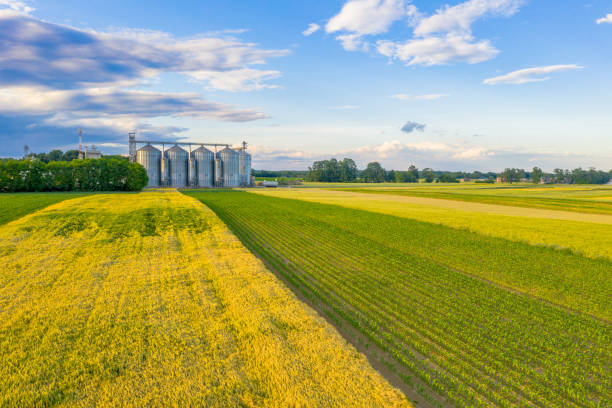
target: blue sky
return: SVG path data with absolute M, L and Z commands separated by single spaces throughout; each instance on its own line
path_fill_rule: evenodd
M 20 156 L 26 143 L 34 151 L 75 148 L 77 129 L 83 127 L 86 143 L 99 145 L 104 153 L 127 153 L 127 133 L 135 129 L 141 138 L 202 141 L 249 142 L 255 169 L 305 169 L 314 160 L 332 157 L 353 157 L 360 167 L 375 159 L 388 168 L 403 169 L 411 165 L 450 170 L 499 170 L 508 166 L 553 168 L 584 167 L 612 168 L 612 75 L 612 1 L 485 0 L 449 1 L 400 0 L 286 1 L 146 1 L 96 1 L 0 0 L 0 156 Z

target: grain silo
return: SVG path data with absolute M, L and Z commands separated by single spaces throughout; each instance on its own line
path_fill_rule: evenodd
M 195 162 L 197 179 L 197 187 L 213 187 L 214 179 L 214 153 L 202 146 L 192 152 L 192 160 Z
M 239 162 L 239 153 L 232 149 L 227 147 L 217 153 L 217 157 L 222 163 L 222 179 L 223 187 L 237 187 L 240 185 Z
M 214 163 L 214 186 L 217 187 L 222 187 L 223 185 L 223 164 L 221 159 L 217 158 L 215 158 Z
M 149 144 L 148 144 L 137 150 L 136 155 L 136 161 L 145 168 L 148 178 L 148 182 L 147 187 L 156 187 L 160 186 L 160 176 L 161 152 L 157 149 Z
M 188 170 L 188 153 L 177 145 L 176 145 L 166 151 L 165 154 L 168 164 L 168 170 L 169 185 L 173 187 L 183 187 L 187 186 Z
M 245 186 L 250 185 L 251 163 L 251 156 L 244 148 L 238 149 L 239 159 L 239 173 L 240 185 Z

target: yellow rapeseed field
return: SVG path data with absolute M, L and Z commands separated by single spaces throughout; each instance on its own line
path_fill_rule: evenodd
M 300 301 L 240 243 L 212 211 L 190 197 L 173 192 L 96 195 L 65 201 L 0 227 L 0 406 L 219 406 L 287 407 L 292 406 L 410 406 L 405 397 L 388 383 L 334 329 Z
M 588 257 L 603 257 L 612 258 L 612 216 L 606 215 L 516 207 L 420 197 L 359 193 L 308 188 L 302 189 L 254 189 L 248 191 L 283 198 L 297 199 L 381 213 L 467 229 L 485 235 L 526 242 L 530 244 L 569 248 Z

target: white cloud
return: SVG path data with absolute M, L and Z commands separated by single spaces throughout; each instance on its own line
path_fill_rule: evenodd
M 358 34 L 343 34 L 345 35 L 340 35 L 335 38 L 340 41 L 343 47 L 347 51 L 362 51 L 367 52 L 369 49 L 369 43 L 363 41 L 361 36 Z
M 28 5 L 26 1 L 8 0 L 0 0 L 0 8 L 8 9 L 11 10 L 22 13 L 29 13 L 35 10 L 34 8 Z
M 521 0 L 470 0 L 452 7 L 447 5 L 441 8 L 433 15 L 422 19 L 417 25 L 414 30 L 414 34 L 418 36 L 425 36 L 435 33 L 464 32 L 471 33 L 471 25 L 478 19 L 488 14 L 493 15 L 509 16 L 517 12 L 520 6 L 524 2 Z
M 419 100 L 435 100 L 443 97 L 450 96 L 447 94 L 429 94 L 417 95 L 405 94 L 401 93 L 399 94 L 391 95 L 390 98 L 402 100 L 408 100 L 412 101 Z
M 305 36 L 309 36 L 318 31 L 322 28 L 321 27 L 319 24 L 314 23 L 310 23 L 307 29 L 302 32 L 303 35 Z
M 408 65 L 421 65 L 428 66 L 448 64 L 454 62 L 466 62 L 472 64 L 482 62 L 491 59 L 500 52 L 494 48 L 487 39 L 479 42 L 471 42 L 472 37 L 463 35 L 449 34 L 444 37 L 429 37 L 412 39 L 405 42 L 379 41 L 377 44 L 377 49 L 381 54 L 404 62 Z
M 612 24 L 612 13 L 608 14 L 605 17 L 597 19 L 596 22 L 597 24 L 601 24 L 608 23 Z
M 339 13 L 330 19 L 326 27 L 327 33 L 342 32 L 335 38 L 340 41 L 344 49 L 350 51 L 369 51 L 369 43 L 365 36 L 385 34 L 395 21 L 404 20 L 407 25 L 413 27 L 413 36 L 408 39 L 377 39 L 375 48 L 379 53 L 392 59 L 397 59 L 409 65 L 422 65 L 427 66 L 448 64 L 456 62 L 479 63 L 495 57 L 499 51 L 487 40 L 479 40 L 474 38 L 471 31 L 471 26 L 476 20 L 488 16 L 510 16 L 516 13 L 525 0 L 469 0 L 454 6 L 444 6 L 431 15 L 426 16 L 413 5 L 407 5 L 405 0 L 350 0 L 344 5 Z
M 352 32 L 359 35 L 378 34 L 386 32 L 392 23 L 406 17 L 407 13 L 404 0 L 349 0 L 342 8 L 340 12 L 329 20 L 325 28 L 328 33 L 332 33 L 340 31 L 345 31 Z
M 267 81 L 281 77 L 281 72 L 274 70 L 259 70 L 248 68 L 244 68 L 227 71 L 199 71 L 191 72 L 189 75 L 195 79 L 205 81 L 209 84 L 209 88 L 234 92 L 241 91 L 246 91 L 259 90 L 267 88 L 278 88 L 277 85 L 268 84 Z
M 535 67 L 514 71 L 507 74 L 491 78 L 486 79 L 482 82 L 489 85 L 502 84 L 521 84 L 525 83 L 546 81 L 551 78 L 548 76 L 541 76 L 543 75 L 555 72 L 580 69 L 585 68 L 575 64 L 569 64 L 567 65 L 556 65 Z

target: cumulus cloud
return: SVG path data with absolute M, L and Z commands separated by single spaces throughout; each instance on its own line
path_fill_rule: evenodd
M 597 24 L 601 24 L 608 23 L 612 24 L 612 13 L 608 14 L 605 17 L 597 19 L 596 22 Z
M 314 23 L 310 23 L 307 29 L 302 32 L 303 35 L 305 36 L 309 36 L 318 31 L 322 28 L 321 27 L 319 24 Z
M 539 82 L 549 80 L 550 76 L 542 76 L 550 73 L 571 70 L 575 70 L 585 68 L 575 64 L 569 64 L 567 65 L 556 65 L 535 67 L 514 71 L 507 74 L 491 78 L 486 79 L 482 82 L 489 85 L 504 84 L 520 84 L 534 82 Z
M 348 31 L 359 35 L 378 34 L 386 32 L 392 23 L 402 18 L 406 15 L 406 8 L 404 0 L 349 0 L 342 8 L 340 12 L 329 20 L 325 28 L 328 33 L 332 33 L 340 31 Z
M 447 94 L 429 94 L 417 95 L 405 94 L 401 93 L 399 94 L 391 95 L 390 98 L 402 100 L 407 100 L 411 101 L 420 100 L 435 100 L 443 97 L 450 96 Z
M 159 74 L 172 72 L 185 75 L 187 79 L 210 88 L 229 91 L 248 91 L 276 87 L 268 82 L 281 76 L 279 71 L 256 68 L 271 58 L 287 55 L 288 50 L 268 50 L 233 37 L 245 30 L 230 30 L 204 34 L 189 38 L 176 38 L 169 34 L 157 31 L 124 29 L 107 32 L 86 31 L 63 25 L 43 21 L 25 13 L 33 10 L 24 2 L 0 0 L 0 122 L 4 126 L 0 134 L 0 143 L 15 140 L 37 146 L 54 146 L 52 141 L 78 127 L 86 128 L 89 135 L 98 138 L 97 142 L 115 139 L 122 140 L 127 132 L 137 128 L 142 133 L 158 137 L 174 138 L 186 128 L 154 125 L 148 122 L 156 118 L 181 117 L 237 122 L 252 121 L 268 117 L 264 113 L 251 109 L 244 109 L 207 100 L 195 93 L 172 93 L 148 92 L 135 89 L 159 80 Z
M 366 36 L 385 34 L 394 22 L 401 20 L 413 28 L 413 37 L 406 39 L 377 39 L 375 48 L 377 52 L 392 59 L 400 60 L 408 65 L 422 65 L 427 66 L 448 64 L 456 62 L 479 63 L 495 57 L 499 51 L 487 40 L 478 40 L 472 35 L 471 26 L 476 20 L 489 16 L 510 16 L 516 13 L 524 0 L 469 0 L 454 6 L 444 6 L 429 16 L 424 15 L 413 5 L 408 5 L 402 0 L 350 0 L 344 5 L 339 13 L 331 18 L 325 28 L 328 33 L 342 33 L 336 37 L 341 43 L 344 49 L 351 51 L 363 50 L 368 52 L 370 48 Z
M 418 36 L 424 36 L 435 33 L 462 32 L 471 32 L 471 25 L 478 19 L 484 16 L 489 15 L 509 16 L 517 12 L 520 6 L 524 2 L 521 0 L 470 0 L 452 7 L 447 5 L 443 6 L 434 14 L 419 21 L 414 30 L 414 34 Z
M 166 33 L 143 30 L 126 30 L 109 33 L 91 32 L 41 21 L 30 16 L 5 12 L 0 14 L 0 84 L 41 84 L 57 88 L 70 88 L 137 80 L 158 75 L 163 72 L 175 72 L 182 73 L 196 80 L 207 80 L 209 85 L 221 89 L 238 90 L 243 83 L 245 90 L 259 89 L 251 84 L 278 77 L 279 72 L 261 71 L 248 67 L 265 63 L 267 58 L 287 55 L 288 50 L 264 50 L 251 43 L 245 43 L 231 37 L 198 37 L 186 39 L 177 39 Z M 223 80 L 213 81 L 218 73 L 223 73 Z M 228 80 L 233 75 L 237 77 L 233 80 Z
M 402 126 L 401 131 L 407 133 L 411 133 L 414 131 L 422 131 L 424 130 L 426 125 L 411 121 L 408 121 Z
M 14 0 L 0 0 L 0 9 L 6 9 L 21 13 L 29 13 L 35 10 L 35 9 L 27 4 L 27 2 Z

